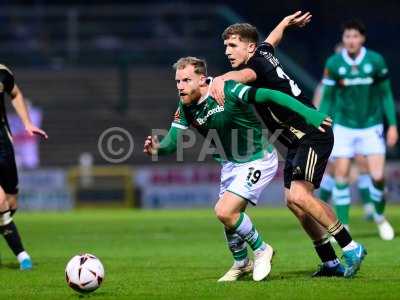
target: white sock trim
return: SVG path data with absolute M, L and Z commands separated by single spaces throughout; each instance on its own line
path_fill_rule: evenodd
M 23 260 L 27 259 L 31 259 L 30 258 L 29 254 L 25 251 L 22 252 L 17 255 L 17 259 L 19 262 L 20 264 Z
M 6 211 L 6 212 L 0 214 L 0 226 L 5 226 L 9 224 L 13 221 L 13 218 L 11 217 L 11 213 L 10 211 Z
M 349 251 L 354 249 L 359 245 L 354 241 L 352 240 L 348 245 L 343 248 L 343 251 Z

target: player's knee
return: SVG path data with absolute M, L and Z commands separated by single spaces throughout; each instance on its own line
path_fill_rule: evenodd
M 349 172 L 347 168 L 339 167 L 335 167 L 334 172 L 335 179 L 336 178 L 343 178 L 343 180 L 348 180 Z
M 225 225 L 229 227 L 232 225 L 233 221 L 233 217 L 234 217 L 231 211 L 230 210 L 225 208 L 224 206 L 220 205 L 217 204 L 214 209 L 216 215 L 219 220 Z
M 303 207 L 304 205 L 305 200 L 305 196 L 303 192 L 302 191 L 294 190 L 290 190 L 287 197 L 287 204 L 290 208 L 290 206 L 299 207 Z
M 0 194 L 0 212 L 3 211 L 5 211 L 9 209 L 9 205 L 6 199 L 5 194 L 4 196 Z
M 10 195 L 12 196 L 7 196 L 7 201 L 9 205 L 10 210 L 17 210 L 18 206 L 17 200 L 17 196 L 15 195 Z

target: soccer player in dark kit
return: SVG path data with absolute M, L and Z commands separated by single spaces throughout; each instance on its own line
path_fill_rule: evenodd
M 334 141 L 332 129 L 328 126 L 325 133 L 321 133 L 310 126 L 294 112 L 273 104 L 263 104 L 255 103 L 255 108 L 269 130 L 273 132 L 277 130 L 281 131 L 278 137 L 279 141 L 288 148 L 284 173 L 285 195 L 288 207 L 299 220 L 304 229 L 313 241 L 316 251 L 323 263 L 313 276 L 337 276 L 352 277 L 357 273 L 366 252 L 362 245 L 353 241 L 350 235 L 337 218 L 331 208 L 313 195 L 314 190 L 319 187 Z M 264 42 L 258 45 L 258 33 L 255 27 L 246 23 L 234 24 L 225 29 L 222 35 L 226 49 L 225 53 L 229 60 L 233 70 L 215 78 L 210 92 L 219 103 L 223 104 L 223 87 L 225 81 L 234 80 L 258 88 L 262 87 L 280 91 L 293 97 L 309 107 L 313 107 L 310 100 L 306 97 L 296 82 L 285 73 L 281 64 L 275 56 L 275 47 L 282 38 L 284 30 L 292 25 L 302 26 L 309 22 L 310 14 L 301 15 L 301 11 L 283 19 L 281 23 L 274 29 Z M 346 269 L 341 264 L 329 240 L 328 234 L 334 237 L 342 249 L 347 265 Z
M 18 178 L 10 129 L 7 119 L 5 107 L 5 93 L 11 97 L 12 104 L 25 127 L 26 131 L 31 135 L 37 134 L 47 139 L 48 137 L 46 133 L 32 124 L 29 115 L 28 110 L 21 91 L 15 83 L 13 74 L 5 65 L 0 65 L 0 158 L 0 232 L 4 237 L 8 245 L 15 255 L 20 265 L 20 270 L 28 270 L 32 269 L 32 262 L 30 256 L 25 250 L 22 244 L 21 239 L 16 226 L 13 220 L 13 216 L 17 209 L 18 182 Z

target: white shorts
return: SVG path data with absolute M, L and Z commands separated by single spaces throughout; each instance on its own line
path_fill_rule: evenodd
M 341 157 L 342 158 L 352 158 L 356 155 L 360 155 L 385 154 L 386 150 L 384 137 L 383 134 L 383 125 L 379 124 L 368 128 L 360 129 L 349 128 L 339 125 L 334 125 L 333 131 L 334 133 L 334 145 L 331 156 L 335 158 Z
M 227 162 L 223 163 L 221 171 L 221 179 L 219 197 L 220 199 L 226 190 L 240 196 L 250 202 L 251 204 L 256 205 L 262 192 L 274 177 L 278 167 L 278 157 L 275 150 L 271 153 L 266 152 L 265 156 L 261 159 L 260 159 L 245 163 L 239 163 Z

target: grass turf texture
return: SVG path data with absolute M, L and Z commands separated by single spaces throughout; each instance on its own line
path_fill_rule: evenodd
M 256 283 L 247 278 L 237 283 L 216 283 L 217 279 L 231 266 L 232 260 L 223 236 L 222 227 L 214 217 L 212 210 L 150 211 L 97 210 L 66 213 L 19 213 L 16 217 L 16 222 L 34 262 L 34 270 L 30 272 L 19 272 L 15 259 L 4 243 L 0 243 L 2 262 L 0 269 L 0 299 L 74 299 L 89 298 L 94 300 L 109 299 L 299 299 L 400 299 L 400 237 L 390 242 L 381 241 L 378 237 L 375 224 L 363 221 L 360 209 L 352 209 L 351 228 L 355 238 L 366 245 L 369 253 L 357 277 L 351 280 L 331 278 L 314 279 L 309 276 L 316 268 L 318 261 L 311 244 L 293 216 L 284 208 L 251 208 L 249 213 L 265 240 L 273 245 L 277 252 L 274 259 L 272 271 L 267 281 Z M 64 277 L 64 269 L 69 258 L 81 252 L 88 252 L 97 255 L 105 265 L 106 279 L 100 289 L 86 296 L 80 296 L 67 287 Z M 400 207 L 391 206 L 388 215 L 396 228 L 400 227 Z

